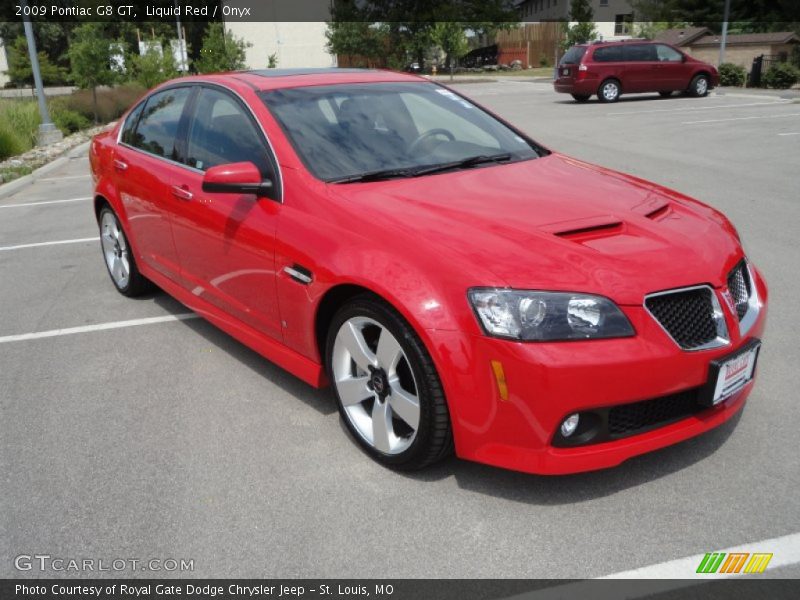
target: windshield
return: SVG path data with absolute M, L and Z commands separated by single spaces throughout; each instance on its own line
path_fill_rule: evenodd
M 286 133 L 302 160 L 315 176 L 329 182 L 355 181 L 367 174 L 391 177 L 415 176 L 436 171 L 425 167 L 440 165 L 446 168 L 474 168 L 481 165 L 534 158 L 544 153 L 519 134 L 468 101 L 446 89 L 431 83 L 373 83 L 302 87 L 265 91 L 261 96 Z

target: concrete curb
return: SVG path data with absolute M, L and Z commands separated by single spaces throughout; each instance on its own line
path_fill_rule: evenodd
M 91 142 L 87 141 L 67 151 L 57 158 L 38 168 L 31 173 L 0 186 L 0 199 L 6 198 L 29 186 L 39 179 L 64 165 L 72 159 L 78 158 L 87 151 Z

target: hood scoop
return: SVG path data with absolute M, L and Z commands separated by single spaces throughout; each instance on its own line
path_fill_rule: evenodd
M 550 224 L 542 226 L 542 230 L 558 237 L 579 243 L 600 238 L 618 235 L 624 232 L 624 222 L 617 217 L 610 215 L 603 215 Z

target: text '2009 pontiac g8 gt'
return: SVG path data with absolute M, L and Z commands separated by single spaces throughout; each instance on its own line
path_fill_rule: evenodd
M 762 276 L 744 254 L 737 232 L 720 212 L 671 190 L 550 151 L 495 115 L 448 88 L 412 75 L 370 70 L 271 70 L 182 78 L 153 89 L 108 132 L 94 138 L 90 154 L 103 255 L 113 283 L 126 296 L 138 295 L 153 283 L 259 353 L 315 387 L 331 385 L 343 420 L 356 441 L 376 460 L 399 469 L 421 468 L 455 451 L 458 457 L 532 473 L 569 473 L 614 466 L 631 457 L 690 438 L 722 424 L 740 409 L 751 390 L 766 314 L 767 290 Z

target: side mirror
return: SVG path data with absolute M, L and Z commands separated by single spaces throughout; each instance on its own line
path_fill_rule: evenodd
M 263 179 L 257 167 L 251 162 L 240 162 L 214 166 L 205 171 L 202 183 L 202 191 L 212 193 L 227 193 L 254 194 L 258 197 L 272 197 L 274 185 L 270 179 Z

